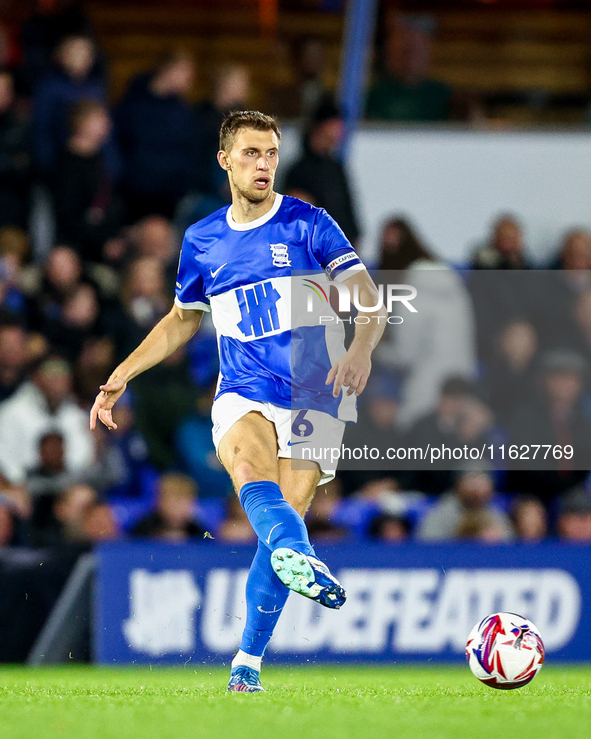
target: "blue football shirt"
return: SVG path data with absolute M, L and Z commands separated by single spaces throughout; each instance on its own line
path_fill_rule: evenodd
M 272 209 L 257 220 L 244 224 L 235 223 L 229 205 L 189 227 L 184 236 L 179 263 L 175 302 L 182 309 L 211 311 L 218 338 L 220 369 L 216 397 L 227 392 L 235 392 L 247 398 L 289 408 L 321 410 L 343 420 L 356 420 L 355 396 L 332 397 L 332 388 L 323 384 L 329 369 L 344 352 L 344 328 L 334 320 L 327 326 L 304 320 L 292 325 L 292 272 L 311 277 L 316 294 L 328 294 L 328 290 L 316 290 L 323 282 L 327 288 L 331 280 L 342 281 L 365 267 L 337 224 L 327 213 L 296 198 L 276 194 Z M 327 303 L 323 310 L 336 316 Z

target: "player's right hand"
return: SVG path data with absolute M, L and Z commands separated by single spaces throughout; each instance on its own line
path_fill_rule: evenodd
M 105 385 L 100 386 L 100 391 L 95 400 L 90 412 L 90 429 L 95 430 L 97 418 L 109 429 L 116 429 L 117 427 L 112 418 L 112 409 L 117 401 L 125 391 L 127 384 L 124 380 L 116 375 L 112 375 Z

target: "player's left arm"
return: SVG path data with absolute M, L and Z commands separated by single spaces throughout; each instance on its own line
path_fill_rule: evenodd
M 359 315 L 365 315 L 369 317 L 369 321 L 356 323 L 354 337 L 348 350 L 332 367 L 326 378 L 326 385 L 333 383 L 333 396 L 338 397 L 343 386 L 348 388 L 346 395 L 361 394 L 366 386 L 371 370 L 371 355 L 378 343 L 385 329 L 387 318 L 387 311 L 383 305 L 379 310 L 372 312 L 365 312 L 359 309 Z M 357 302 L 361 306 L 375 306 L 379 300 L 377 288 L 367 270 L 362 269 L 343 281 L 352 297 L 356 285 L 359 297 Z

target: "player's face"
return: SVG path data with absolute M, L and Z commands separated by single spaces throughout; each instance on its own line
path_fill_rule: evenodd
M 230 152 L 220 152 L 219 157 L 220 165 L 228 171 L 232 189 L 252 203 L 262 202 L 272 194 L 278 159 L 279 140 L 273 131 L 262 131 L 247 128 L 239 130 L 234 140 L 233 146 Z

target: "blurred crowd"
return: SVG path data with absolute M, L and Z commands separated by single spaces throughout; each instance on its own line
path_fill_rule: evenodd
M 74 6 L 57 21 L 50 16 L 33 17 L 21 30 L 19 46 L 6 29 L 0 27 L 0 546 L 89 546 L 98 541 L 125 538 L 253 543 L 255 537 L 213 449 L 209 416 L 218 370 L 215 332 L 207 315 L 195 339 L 160 365 L 136 379 L 115 409 L 116 430 L 88 431 L 88 412 L 99 385 L 171 307 L 180 242 L 185 227 L 229 202 L 227 180 L 216 162 L 219 124 L 229 110 L 249 107 L 250 81 L 247 68 L 231 64 L 217 71 L 211 98 L 195 104 L 187 102 L 196 72 L 192 56 L 176 49 L 131 82 L 124 96 L 114 107 L 107 102 L 106 57 L 97 46 L 87 22 Z M 501 215 L 494 222 L 489 240 L 475 247 L 471 263 L 459 272 L 422 244 L 414 225 L 398 215 L 384 224 L 375 268 L 398 271 L 414 284 L 423 280 L 426 299 L 419 332 L 388 331 L 376 356 L 375 376 L 360 403 L 360 420 L 392 445 L 410 442 L 488 443 L 519 430 L 519 423 L 536 425 L 552 443 L 591 445 L 591 424 L 588 373 L 591 356 L 591 235 L 579 229 L 566 233 L 548 273 L 548 294 L 560 296 L 543 310 L 519 290 L 497 290 L 502 283 L 478 279 L 484 272 L 535 273 L 517 216 Z M 539 541 L 551 537 L 591 544 L 591 502 L 587 470 L 572 469 L 565 461 L 556 471 L 502 473 L 492 463 L 473 470 L 345 471 L 318 492 L 307 519 L 315 541 L 386 541 L 422 540 Z M 323 84 L 323 44 L 307 38 L 296 51 L 297 85 L 273 93 L 274 111 L 304 119 L 302 153 L 283 174 L 280 190 L 327 209 L 355 246 L 360 233 L 352 191 L 338 153 L 344 132 L 340 112 Z M 403 120 L 442 120 L 454 116 L 452 91 L 428 78 L 428 29 L 406 24 L 396 30 L 387 46 L 387 64 L 367 97 L 367 116 Z

